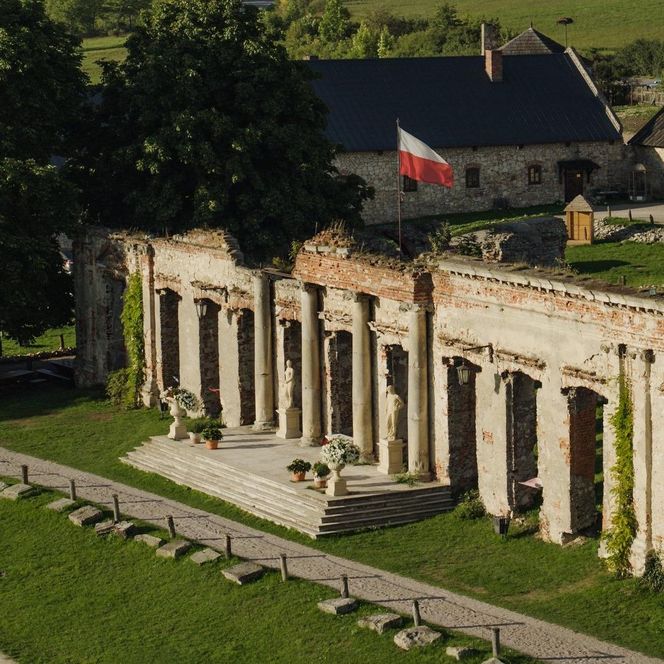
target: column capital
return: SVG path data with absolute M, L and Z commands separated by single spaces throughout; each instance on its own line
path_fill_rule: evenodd
M 425 313 L 433 310 L 432 305 L 424 303 L 401 303 L 399 306 L 399 311 L 403 313 Z

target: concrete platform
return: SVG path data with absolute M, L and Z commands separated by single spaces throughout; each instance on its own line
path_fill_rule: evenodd
M 348 480 L 349 496 L 329 497 L 322 490 L 313 489 L 313 477 L 310 471 L 305 482 L 292 482 L 286 467 L 294 458 L 301 458 L 313 463 L 319 460 L 320 448 L 300 448 L 296 441 L 279 439 L 274 433 L 254 432 L 249 426 L 224 430 L 224 439 L 217 450 L 207 450 L 204 445 L 195 445 L 185 441 L 173 441 L 164 436 L 154 437 L 124 457 L 123 461 L 139 469 L 159 474 L 176 482 L 230 502 L 253 514 L 295 529 L 314 537 L 386 525 L 395 525 L 415 521 L 452 509 L 454 505 L 447 487 L 434 483 L 424 483 L 409 487 L 379 473 L 377 464 L 345 467 L 341 476 Z

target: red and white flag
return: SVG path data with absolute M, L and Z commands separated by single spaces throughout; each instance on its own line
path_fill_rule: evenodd
M 451 188 L 453 184 L 453 172 L 452 167 L 426 144 L 399 127 L 400 174 L 405 175 L 414 180 L 432 184 L 438 184 Z

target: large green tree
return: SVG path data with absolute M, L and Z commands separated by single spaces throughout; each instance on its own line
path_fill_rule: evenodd
M 106 224 L 174 231 L 200 226 L 225 227 L 237 237 L 242 247 L 253 255 L 266 258 L 313 231 L 315 226 L 339 217 L 357 223 L 364 190 L 352 177 L 340 178 L 333 167 L 334 147 L 324 138 L 325 109 L 312 91 L 304 64 L 289 61 L 284 49 L 266 36 L 253 8 L 244 8 L 239 0 L 163 0 L 128 41 L 126 62 L 105 67 L 102 97 L 81 169 L 90 218 Z
M 0 262 L 3 266 L 3 277 L 0 281 L 0 331 L 23 343 L 53 325 L 59 325 L 70 318 L 72 310 L 71 285 L 63 269 L 63 262 L 56 239 L 58 234 L 72 230 L 77 218 L 74 190 L 50 162 L 55 155 L 66 159 L 71 149 L 70 135 L 76 124 L 84 93 L 84 77 L 80 70 L 80 54 L 77 40 L 46 16 L 42 0 L 3 0 L 0 4 Z

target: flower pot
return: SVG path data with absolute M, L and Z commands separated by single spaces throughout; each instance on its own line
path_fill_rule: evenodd
M 215 450 L 218 449 L 219 440 L 205 440 L 205 444 L 207 449 L 211 450 Z
M 318 489 L 322 489 L 327 487 L 327 482 L 328 476 L 321 477 L 315 476 L 314 477 L 314 487 Z
M 189 437 L 190 443 L 195 444 L 199 444 L 201 441 L 201 437 L 200 433 L 190 432 L 189 433 Z
M 306 473 L 304 472 L 292 472 L 291 475 L 291 481 L 296 482 L 300 482 L 305 480 Z

